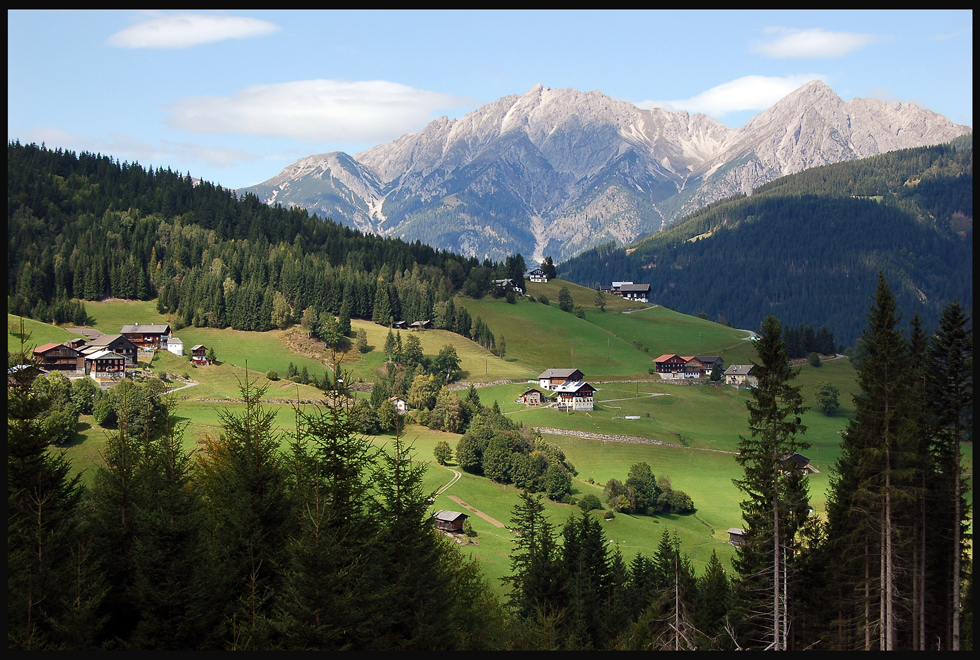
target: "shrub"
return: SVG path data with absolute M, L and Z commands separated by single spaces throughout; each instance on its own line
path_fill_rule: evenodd
M 266 374 L 266 376 L 269 380 L 276 381 L 279 379 L 278 374 L 276 370 L 269 370 Z
M 595 495 L 590 493 L 583 496 L 577 505 L 585 512 L 593 510 L 603 510 L 603 505 L 599 498 Z

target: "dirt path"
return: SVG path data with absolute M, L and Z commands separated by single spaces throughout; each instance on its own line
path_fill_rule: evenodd
M 497 520 L 473 507 L 462 500 L 458 497 L 453 495 L 448 495 L 449 499 L 471 512 L 497 527 L 500 528 L 505 528 L 505 525 Z

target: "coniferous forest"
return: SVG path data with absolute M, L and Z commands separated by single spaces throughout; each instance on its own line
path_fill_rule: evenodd
M 612 280 L 651 284 L 651 301 L 691 315 L 703 314 L 740 328 L 754 328 L 770 313 L 789 325 L 827 326 L 841 344 L 852 348 L 861 336 L 864 303 L 875 291 L 877 273 L 883 270 L 908 318 L 917 312 L 928 325 L 936 325 L 946 302 L 955 298 L 972 308 L 972 135 L 951 144 L 895 151 L 868 158 L 808 169 L 758 187 L 750 196 L 741 195 L 715 202 L 657 233 L 622 248 L 611 244 L 587 251 L 560 265 L 559 276 L 584 286 L 608 285 Z
M 810 515 L 807 474 L 788 456 L 807 448 L 803 401 L 789 357 L 783 323 L 771 314 L 759 326 L 757 377 L 737 449 L 745 535 L 731 568 L 714 557 L 698 575 L 681 544 L 665 532 L 655 553 L 625 558 L 606 538 L 596 513 L 585 510 L 557 529 L 544 514 L 543 495 L 524 490 L 509 522 L 515 533 L 506 598 L 499 599 L 476 563 L 432 527 L 421 464 L 400 435 L 380 449 L 365 436 L 342 383 L 330 384 L 327 404 L 295 409 L 295 430 L 284 436 L 262 404 L 264 390 L 246 377 L 240 384 L 241 409 L 220 413 L 220 429 L 186 454 L 175 401 L 162 396 L 123 400 L 92 485 L 84 486 L 52 441 L 46 421 L 57 397 L 26 369 L 8 371 L 8 648 L 22 650 L 751 650 L 972 650 L 971 485 L 961 469 L 961 442 L 972 442 L 972 321 L 970 309 L 953 298 L 933 326 L 913 312 L 907 323 L 887 276 L 879 271 L 874 292 L 863 303 L 856 414 L 842 438 L 842 454 L 832 470 L 826 520 Z M 438 318 L 456 295 L 483 295 L 494 275 L 524 263 L 483 264 L 414 244 L 369 237 L 293 210 L 275 209 L 169 172 L 151 172 L 104 158 L 8 144 L 8 309 L 50 320 L 56 305 L 111 296 L 152 299 L 187 323 L 265 330 L 277 294 L 295 304 L 363 318 Z M 471 437 L 486 436 L 499 413 L 471 397 Z M 522 431 L 500 422 L 504 438 L 520 443 Z M 271 297 L 269 313 L 249 317 Z M 12 365 L 28 362 L 24 354 L 10 356 Z

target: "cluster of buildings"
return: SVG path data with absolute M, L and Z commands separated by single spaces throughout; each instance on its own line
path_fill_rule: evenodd
M 135 324 L 122 326 L 118 334 L 103 334 L 96 330 L 80 328 L 68 329 L 83 336 L 63 343 L 49 343 L 33 348 L 34 365 L 42 372 L 59 371 L 67 375 L 91 377 L 103 387 L 109 387 L 125 377 L 127 367 L 135 367 L 139 352 L 166 350 L 180 356 L 184 355 L 183 342 L 174 336 L 169 325 L 163 324 Z M 205 345 L 199 344 L 191 348 L 191 360 L 194 364 L 202 366 L 210 364 Z
M 636 284 L 628 281 L 618 282 L 613 281 L 610 287 L 606 287 L 600 286 L 598 290 L 604 293 L 618 296 L 627 300 L 648 303 L 651 296 L 651 284 Z
M 541 405 L 549 403 L 559 410 L 574 411 L 590 411 L 594 409 L 594 393 L 596 389 L 584 380 L 584 375 L 580 370 L 573 368 L 551 368 L 539 375 L 537 379 L 540 389 L 534 388 L 529 388 L 518 397 L 515 402 L 527 405 Z
M 723 370 L 723 380 L 726 384 L 736 387 L 754 387 L 758 386 L 758 380 L 753 371 L 753 365 L 732 365 L 725 369 L 722 358 L 715 356 L 682 356 L 674 354 L 664 354 L 654 360 L 656 372 L 662 379 L 702 378 L 709 377 L 716 365 Z

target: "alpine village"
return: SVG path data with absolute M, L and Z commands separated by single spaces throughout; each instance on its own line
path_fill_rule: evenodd
M 597 242 L 567 254 L 554 238 L 536 250 L 496 256 L 360 228 L 334 216 L 108 156 L 8 141 L 8 649 L 26 650 L 972 650 L 972 132 L 927 144 L 809 168 L 703 205 L 630 243 Z M 461 191 L 453 202 L 469 222 L 492 205 Z

